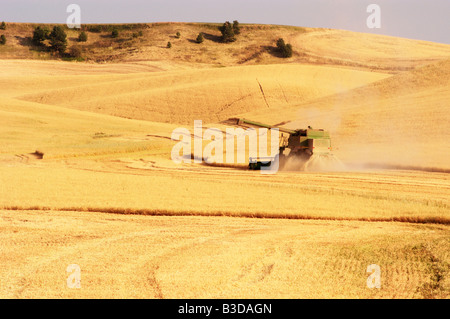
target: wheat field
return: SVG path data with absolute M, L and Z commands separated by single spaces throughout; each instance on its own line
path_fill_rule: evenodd
M 14 41 L 0 51 L 0 298 L 390 298 L 450 298 L 449 242 L 450 209 L 449 122 L 450 46 L 441 44 L 333 30 L 247 25 L 241 39 L 227 47 L 215 40 L 218 31 L 212 25 L 167 23 L 144 29 L 144 39 L 133 40 L 136 50 L 107 63 L 57 61 L 34 56 Z M 294 168 L 268 176 L 247 169 L 246 164 L 175 163 L 171 158 L 173 130 L 182 126 L 193 132 L 193 120 L 203 120 L 203 129 L 234 127 L 228 118 L 243 117 L 291 128 L 303 128 L 309 125 L 331 131 L 334 155 L 345 164 L 341 170 L 303 171 Z M 298 49 L 293 58 L 283 61 L 261 48 L 282 35 Z M 381 288 L 367 287 L 367 266 L 377 264 L 381 270 Z M 67 266 L 75 264 L 81 269 L 81 288 L 69 288 Z M 209 34 L 202 50 L 188 39 L 206 27 Z M 179 29 L 183 35 L 170 52 L 159 46 Z M 91 52 L 93 59 L 103 59 L 106 53 L 99 48 Z M 15 24 L 16 32 L 27 33 L 31 26 Z M 94 34 L 86 45 L 94 45 L 100 38 Z

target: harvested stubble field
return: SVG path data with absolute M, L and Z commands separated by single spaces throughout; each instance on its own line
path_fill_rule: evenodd
M 219 32 L 210 25 L 194 24 L 145 25 L 143 38 L 132 43 L 136 50 L 108 64 L 31 60 L 19 42 L 0 52 L 0 278 L 0 298 L 448 298 L 450 294 L 449 245 L 450 209 L 449 143 L 450 46 L 424 42 L 340 31 L 269 26 L 243 26 L 244 36 L 229 46 L 213 41 Z M 345 164 L 344 170 L 314 172 L 282 171 L 272 176 L 246 170 L 244 165 L 175 164 L 171 159 L 171 132 L 179 126 L 193 130 L 193 120 L 203 120 L 204 128 L 213 127 L 223 130 L 228 127 L 227 118 L 240 116 L 292 128 L 319 127 L 331 130 L 334 152 Z M 293 58 L 283 61 L 261 48 L 282 35 L 298 49 Z M 373 263 L 381 267 L 381 289 L 368 289 L 366 268 Z M 81 289 L 68 288 L 66 267 L 74 263 L 81 267 Z M 201 50 L 186 37 L 207 29 L 209 34 Z M 173 52 L 157 45 L 170 38 L 175 43 Z M 30 26 L 15 24 L 16 32 L 29 32 Z M 180 29 L 185 38 L 175 40 L 169 37 Z M 91 56 L 98 58 L 106 52 L 92 49 Z M 87 45 L 94 45 L 98 35 L 93 35 Z M 185 56 L 198 54 L 198 61 Z

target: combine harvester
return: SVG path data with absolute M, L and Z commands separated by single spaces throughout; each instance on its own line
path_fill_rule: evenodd
M 269 125 L 245 119 L 236 119 L 239 126 L 247 125 L 270 129 L 278 129 L 280 133 L 279 146 L 279 154 L 277 154 L 279 161 L 279 168 L 309 171 L 326 170 L 339 170 L 344 168 L 343 163 L 331 153 L 331 140 L 329 132 L 322 129 L 314 129 L 310 127 L 306 129 L 301 129 L 293 130 Z M 254 170 L 260 170 L 262 166 L 270 166 L 276 160 L 276 156 L 267 158 L 255 157 L 249 157 L 249 169 Z

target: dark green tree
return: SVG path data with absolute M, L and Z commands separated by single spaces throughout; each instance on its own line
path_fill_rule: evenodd
M 178 40 L 181 36 L 180 32 L 177 32 L 175 37 L 176 37 Z
M 32 42 L 36 45 L 42 45 L 42 42 L 47 39 L 48 39 L 50 34 L 50 30 L 46 27 L 43 27 L 37 26 L 34 31 L 33 34 Z
M 171 48 L 172 46 L 171 42 L 168 42 L 167 44 L 167 48 Z
M 279 38 L 276 43 L 276 45 L 279 51 L 282 51 L 286 45 L 284 40 L 283 38 Z
M 87 34 L 85 34 L 87 33 L 83 31 L 79 34 L 78 41 L 81 42 L 86 42 L 88 38 Z
M 277 48 L 282 57 L 286 58 L 291 57 L 293 52 L 291 44 L 286 44 L 284 40 L 285 39 L 279 38 L 276 43 Z
M 6 23 L 3 21 L 0 25 L 0 29 L 3 30 L 7 29 L 6 28 Z
M 55 26 L 50 34 L 49 38 L 50 40 L 50 47 L 52 51 L 59 52 L 61 55 L 66 50 L 67 46 L 67 35 L 64 30 L 63 27 L 59 26 Z
M 0 38 L 0 45 L 5 45 L 6 43 L 6 39 L 5 35 L 1 35 Z
M 224 26 L 219 27 L 219 29 L 222 34 L 222 42 L 228 43 L 226 42 L 232 42 L 236 41 L 235 34 L 233 30 L 233 28 L 230 22 L 228 21 L 227 21 L 222 25 Z
M 196 42 L 199 43 L 203 43 L 204 40 L 203 33 L 199 33 L 196 39 Z
M 233 23 L 233 30 L 234 34 L 239 35 L 240 33 L 240 26 L 238 21 L 236 20 L 234 20 Z
M 117 38 L 119 35 L 119 33 L 117 29 L 114 29 L 111 34 L 112 38 Z
M 284 57 L 288 58 L 291 57 L 292 57 L 293 52 L 292 45 L 288 43 L 285 48 L 284 53 Z

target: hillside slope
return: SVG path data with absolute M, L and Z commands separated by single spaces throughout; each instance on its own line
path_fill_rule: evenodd
M 130 74 L 100 75 L 84 75 L 85 65 L 79 65 L 80 76 L 76 71 L 62 78 L 51 76 L 5 77 L 0 81 L 11 95 L 18 99 L 42 104 L 63 106 L 70 108 L 128 118 L 151 121 L 192 125 L 194 120 L 202 120 L 206 122 L 220 122 L 236 114 L 259 109 L 276 109 L 312 100 L 320 97 L 345 91 L 387 77 L 386 74 L 320 66 L 284 65 L 248 66 L 165 72 L 144 72 Z M 50 68 L 58 65 L 46 64 Z
M 79 47 L 83 60 L 94 62 L 129 62 L 158 61 L 164 69 L 184 67 L 225 66 L 248 64 L 298 63 L 336 65 L 391 72 L 406 70 L 435 61 L 450 57 L 450 46 L 436 43 L 339 30 L 270 25 L 241 24 L 241 32 L 236 42 L 224 44 L 220 40 L 219 24 L 191 23 L 150 23 L 152 24 L 102 25 L 83 25 L 82 29 L 88 34 L 88 42 L 77 42 L 79 31 L 67 29 L 68 39 L 68 53 L 74 47 Z M 38 47 L 32 44 L 32 33 L 37 24 L 15 23 L 7 23 L 7 28 L 3 32 L 7 39 L 6 45 L 0 47 L 0 59 L 59 59 L 51 54 L 46 47 Z M 284 38 L 286 42 L 293 44 L 294 54 L 292 58 L 282 60 L 276 52 L 275 44 L 278 38 Z M 198 33 L 203 33 L 205 41 L 201 44 L 195 43 Z M 111 29 L 119 29 L 119 38 L 111 38 Z M 166 47 L 169 41 L 173 44 L 171 50 Z M 54 25 L 42 25 L 51 29 Z M 174 35 L 180 31 L 180 39 Z

